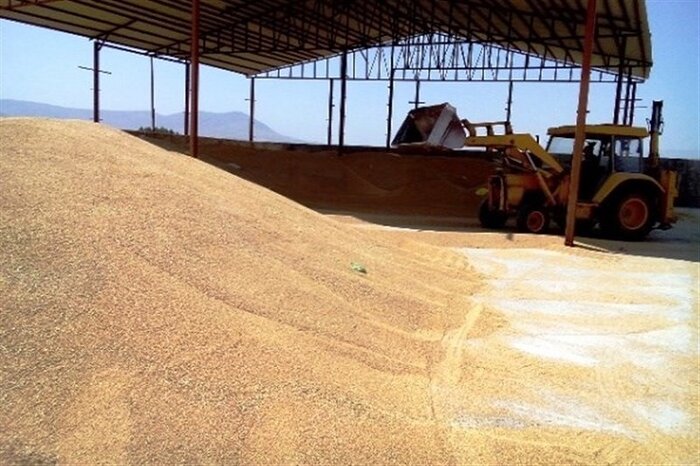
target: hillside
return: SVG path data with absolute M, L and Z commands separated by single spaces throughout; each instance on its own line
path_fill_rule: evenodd
M 49 118 L 92 120 L 93 116 L 92 110 L 84 109 L 70 108 L 33 102 L 7 99 L 0 99 L 0 116 L 50 117 Z M 249 128 L 249 116 L 241 112 L 216 113 L 212 112 L 200 112 L 200 135 L 230 139 L 247 140 Z M 121 129 L 135 129 L 151 126 L 151 111 L 124 111 L 102 110 L 101 115 L 102 122 Z M 299 142 L 297 139 L 278 133 L 260 121 L 255 120 L 255 141 L 286 142 Z M 156 113 L 156 126 L 168 128 L 183 134 L 184 112 L 165 115 Z
M 3 463 L 59 462 L 64 463 L 262 463 L 427 463 L 444 461 L 449 457 L 445 428 L 434 419 L 431 385 L 432 371 L 443 355 L 441 340 L 448 329 L 458 327 L 472 306 L 469 299 L 479 280 L 460 255 L 417 243 L 382 240 L 326 218 L 280 196 L 197 160 L 165 151 L 118 131 L 88 122 L 4 118 L 0 122 L 0 251 L 0 339 L 2 343 L 0 389 L 0 457 Z M 498 323 L 485 312 L 471 331 L 475 336 Z

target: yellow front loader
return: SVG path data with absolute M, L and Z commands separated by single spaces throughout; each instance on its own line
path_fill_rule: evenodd
M 677 172 L 661 168 L 658 150 L 658 140 L 662 127 L 661 112 L 662 102 L 658 101 L 653 104 L 653 111 L 648 130 L 644 128 L 607 124 L 585 126 L 586 140 L 581 171 L 579 201 L 576 207 L 577 230 L 591 229 L 598 223 L 604 235 L 620 239 L 636 240 L 644 238 L 654 228 L 668 229 L 675 220 L 673 203 L 677 195 Z M 551 127 L 548 132 L 550 138 L 545 150 L 530 134 L 514 134 L 508 122 L 474 123 L 461 120 L 467 131 L 466 146 L 483 147 L 499 159 L 499 169 L 488 179 L 488 195 L 479 207 L 479 218 L 483 226 L 489 228 L 502 228 L 510 217 L 515 217 L 518 229 L 525 232 L 546 233 L 552 220 L 563 227 L 569 193 L 570 177 L 569 166 L 573 151 L 575 126 Z M 647 158 L 643 157 L 643 140 L 650 135 L 650 152 Z

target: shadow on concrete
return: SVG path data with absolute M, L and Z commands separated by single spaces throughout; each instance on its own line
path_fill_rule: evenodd
M 575 246 L 583 248 L 593 248 L 614 253 L 682 260 L 700 263 L 700 209 L 688 208 L 676 208 L 679 219 L 672 229 L 664 231 L 654 229 L 644 241 L 629 242 L 612 240 L 603 237 L 599 233 L 594 231 L 592 235 L 587 237 L 577 237 Z

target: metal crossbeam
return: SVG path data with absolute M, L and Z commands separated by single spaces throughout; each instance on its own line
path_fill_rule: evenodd
M 524 81 L 549 82 L 578 82 L 580 78 L 580 66 L 573 61 L 548 59 L 536 54 L 532 55 L 505 47 L 464 40 L 440 33 L 435 33 L 411 37 L 391 45 L 355 50 L 348 53 L 347 79 L 357 81 L 416 81 L 479 81 L 520 82 Z M 261 79 L 295 79 L 314 80 L 341 79 L 338 56 L 325 59 L 282 68 L 255 76 Z M 616 73 L 606 70 L 595 70 L 591 78 L 593 82 L 617 82 Z

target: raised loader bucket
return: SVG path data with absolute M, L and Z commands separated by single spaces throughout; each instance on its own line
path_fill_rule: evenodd
M 465 137 L 465 132 L 462 124 L 457 116 L 456 109 L 447 103 L 438 105 L 422 107 L 410 111 L 401 126 L 392 142 L 392 147 L 411 146 L 423 146 L 438 147 L 450 149 L 458 149 L 464 147 Z

